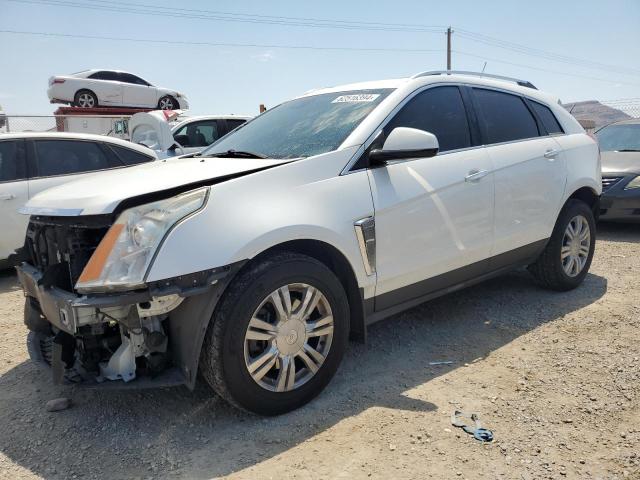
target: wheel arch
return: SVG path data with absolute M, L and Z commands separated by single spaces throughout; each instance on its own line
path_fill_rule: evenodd
M 579 200 L 583 202 L 589 206 L 594 214 L 594 218 L 597 220 L 599 216 L 600 210 L 600 195 L 592 188 L 588 186 L 583 186 L 574 191 L 567 199 L 565 202 L 565 206 L 569 200 Z

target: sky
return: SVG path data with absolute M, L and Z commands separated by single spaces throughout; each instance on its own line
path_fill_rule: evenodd
M 51 114 L 56 107 L 48 102 L 46 94 L 48 77 L 93 68 L 119 69 L 135 73 L 156 85 L 176 89 L 187 94 L 193 114 L 257 114 L 260 103 L 270 107 L 315 88 L 369 80 L 404 77 L 421 71 L 446 69 L 446 27 L 452 25 L 453 69 L 480 71 L 526 79 L 567 102 L 591 99 L 606 100 L 640 97 L 640 0 L 462 1 L 397 0 L 390 2 L 324 0 L 320 2 L 269 0 L 206 1 L 202 0 L 0 0 L 0 34 L 0 103 L 7 114 Z M 6 30 L 100 37 L 109 39 L 40 36 L 10 33 Z M 154 43 L 121 39 L 151 40 L 183 43 Z M 504 41 L 520 45 L 506 50 Z M 287 46 L 314 48 L 281 48 Z

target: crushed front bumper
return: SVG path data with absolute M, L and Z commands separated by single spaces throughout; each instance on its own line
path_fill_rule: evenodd
M 26 262 L 15 268 L 27 299 L 25 307 L 25 323 L 30 331 L 28 338 L 28 350 L 33 362 L 50 369 L 55 383 L 77 383 L 84 386 L 114 389 L 149 388 L 184 385 L 191 389 L 195 386 L 200 350 L 209 320 L 218 301 L 227 284 L 245 262 L 234 264 L 147 284 L 144 290 L 111 294 L 77 295 L 50 284 L 46 274 Z M 107 381 L 94 374 L 88 374 L 77 361 L 69 368 L 69 361 L 64 359 L 64 342 L 73 342 L 95 327 L 97 315 L 106 314 L 107 319 L 118 316 L 134 307 L 146 308 L 160 297 L 173 295 L 186 299 L 170 312 L 166 331 L 171 360 L 164 370 L 150 375 L 135 376 L 135 381 Z
M 77 333 L 79 326 L 90 324 L 96 309 L 104 310 L 149 301 L 152 297 L 148 291 L 120 293 L 112 295 L 88 296 L 81 296 L 65 291 L 54 286 L 46 286 L 44 282 L 44 276 L 40 271 L 28 264 L 24 263 L 16 268 L 17 274 L 25 294 L 37 300 L 42 313 L 49 323 L 62 330 L 72 335 Z

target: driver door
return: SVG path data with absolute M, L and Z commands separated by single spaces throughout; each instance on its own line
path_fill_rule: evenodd
M 480 148 L 477 133 L 471 129 L 470 113 L 465 107 L 460 89 L 456 86 L 439 86 L 426 89 L 414 96 L 384 128 L 384 138 L 396 127 L 409 127 L 431 132 L 438 138 L 440 147 L 438 155 L 430 158 L 409 159 L 369 170 L 375 213 L 377 285 L 375 307 L 377 311 L 453 286 L 487 271 L 493 244 L 494 185 L 492 164 L 484 148 Z

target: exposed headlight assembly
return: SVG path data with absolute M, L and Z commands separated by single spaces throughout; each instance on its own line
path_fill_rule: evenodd
M 201 209 L 205 204 L 208 197 L 209 187 L 205 187 L 163 200 L 131 208 L 122 212 L 103 238 L 86 265 L 75 286 L 79 292 L 98 291 L 108 291 L 140 288 L 144 286 L 144 279 L 155 253 L 162 241 L 173 226 L 187 216 Z
M 633 189 L 640 188 L 640 176 L 637 176 L 627 184 L 624 188 L 624 190 L 628 190 Z

